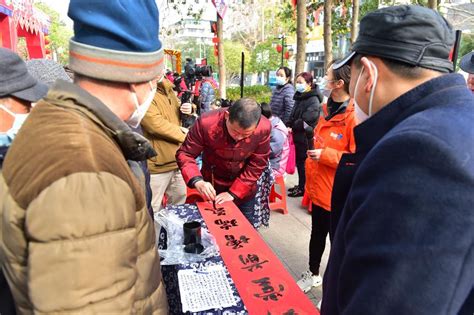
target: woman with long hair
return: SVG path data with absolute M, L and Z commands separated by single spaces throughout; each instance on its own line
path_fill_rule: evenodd
M 333 183 L 337 167 L 343 153 L 355 152 L 355 146 L 353 130 L 356 124 L 353 102 L 349 95 L 350 67 L 346 65 L 335 70 L 332 65 L 328 68 L 325 78 L 326 83 L 324 91 L 329 97 L 327 103 L 323 105 L 323 111 L 314 133 L 314 150 L 307 150 L 306 169 L 307 180 L 306 185 L 306 191 L 312 203 L 312 226 L 309 250 L 309 270 L 304 273 L 298 284 L 303 291 L 307 292 L 313 287 L 321 285 L 320 264 L 325 247 L 330 224 L 331 198 Z
M 320 102 L 324 99 L 317 85 L 313 84 L 313 76 L 307 72 L 302 72 L 296 78 L 296 92 L 294 96 L 295 103 L 290 118 L 287 123 L 287 127 L 291 128 L 293 139 L 295 145 L 296 161 L 296 166 L 298 174 L 298 184 L 289 190 L 288 196 L 293 197 L 298 197 L 303 196 L 304 192 L 306 179 L 305 172 L 305 167 L 306 153 L 308 149 L 308 142 L 305 133 L 305 128 L 309 127 L 314 128 L 318 121 L 321 107 Z

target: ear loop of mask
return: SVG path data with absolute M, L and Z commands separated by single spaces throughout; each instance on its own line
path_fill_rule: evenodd
M 139 102 L 138 97 L 134 89 L 132 89 L 131 83 L 130 85 L 131 89 L 130 89 L 134 98 L 136 110 L 137 109 L 139 108 L 141 104 Z M 153 90 L 153 86 L 150 80 L 149 82 L 148 82 L 151 90 L 150 92 L 154 91 Z
M 12 117 L 16 117 L 16 114 L 3 105 L 0 105 L 0 109 L 2 109 L 7 113 L 11 115 Z
M 378 70 L 376 66 L 373 62 L 369 60 L 370 64 L 374 71 L 375 75 L 375 79 L 373 85 L 371 89 L 371 92 L 369 100 L 368 116 L 370 117 L 372 114 L 372 109 L 373 99 L 375 91 L 377 85 L 378 77 Z
M 363 66 L 358 76 L 355 87 L 354 92 L 354 99 L 357 104 L 356 98 L 358 89 L 358 87 L 360 80 L 362 74 L 364 70 L 364 68 Z

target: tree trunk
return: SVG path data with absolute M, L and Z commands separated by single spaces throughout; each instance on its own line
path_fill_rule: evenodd
M 359 24 L 358 19 L 359 21 L 359 0 L 352 0 L 352 15 L 351 34 L 351 45 L 354 43 L 357 38 L 358 32 L 358 28 Z
M 437 10 L 437 4 L 438 6 L 437 0 L 428 0 L 428 7 L 434 10 Z
M 226 78 L 225 61 L 224 56 L 223 33 L 223 20 L 217 14 L 217 26 L 218 48 L 218 64 L 219 86 L 219 93 L 221 98 L 225 99 L 226 97 Z
M 333 58 L 332 53 L 332 32 L 331 28 L 332 12 L 332 0 L 325 0 L 324 3 L 324 50 L 325 60 L 324 65 L 326 70 L 327 69 L 327 65 L 331 63 Z
M 296 32 L 297 38 L 297 48 L 296 59 L 295 74 L 296 75 L 304 71 L 306 58 L 306 23 L 307 17 L 306 4 L 306 0 L 298 0 L 296 9 L 297 11 L 297 28 Z

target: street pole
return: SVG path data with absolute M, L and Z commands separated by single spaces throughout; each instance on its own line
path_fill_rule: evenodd
M 240 97 L 243 98 L 244 90 L 244 78 L 245 74 L 244 71 L 245 59 L 245 55 L 243 51 L 241 54 L 241 75 L 240 86 L 241 90 L 240 93 Z
M 219 90 L 220 96 L 222 99 L 226 99 L 226 82 L 225 61 L 224 56 L 223 33 L 223 21 L 221 17 L 217 14 L 217 27 L 218 49 L 218 63 L 219 85 Z
M 285 41 L 285 35 L 282 35 L 282 43 L 281 58 L 281 67 L 285 66 L 284 65 L 284 57 Z
M 455 40 L 452 57 L 453 67 L 453 72 L 456 72 L 456 67 L 458 56 L 460 43 L 461 41 L 462 31 L 460 30 L 456 30 L 455 33 Z

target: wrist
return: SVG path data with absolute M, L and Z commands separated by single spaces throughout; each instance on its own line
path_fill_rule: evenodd
M 236 195 L 234 194 L 229 190 L 228 193 L 234 200 L 237 199 Z
M 189 180 L 188 185 L 191 188 L 196 188 L 196 184 L 201 181 L 204 182 L 203 177 L 201 176 L 196 176 L 190 179 L 192 180 Z

